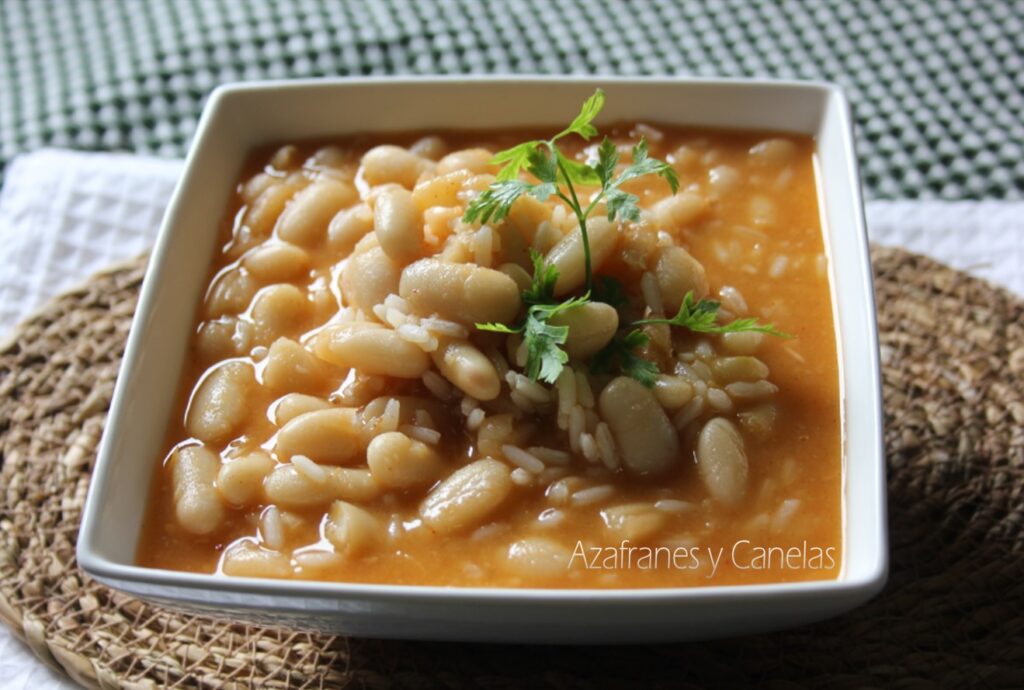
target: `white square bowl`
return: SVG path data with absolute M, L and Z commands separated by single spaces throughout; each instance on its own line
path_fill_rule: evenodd
M 817 83 L 728 80 L 510 77 L 504 78 L 322 80 L 220 86 L 210 97 L 162 226 L 142 290 L 88 496 L 77 550 L 80 567 L 100 582 L 157 603 L 244 620 L 364 636 L 511 642 L 636 642 L 713 637 L 770 630 L 826 618 L 865 602 L 883 587 L 887 571 L 885 483 L 878 351 L 872 280 L 848 104 L 838 87 Z M 631 590 L 562 590 L 396 586 L 235 578 L 144 568 L 133 563 L 154 469 L 160 457 L 189 338 L 221 219 L 248 153 L 257 145 L 366 132 L 471 128 L 514 128 L 561 123 L 600 85 L 609 97 L 600 121 L 644 120 L 681 125 L 784 131 L 816 137 L 819 188 L 841 362 L 843 430 L 843 566 L 838 580 L 765 585 Z

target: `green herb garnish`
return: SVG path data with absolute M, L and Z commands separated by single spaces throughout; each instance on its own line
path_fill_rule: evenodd
M 608 345 L 595 355 L 591 363 L 591 372 L 596 373 L 609 373 L 613 371 L 613 364 L 617 364 L 619 369 L 622 373 L 635 379 L 647 387 L 653 387 L 660 371 L 655 363 L 637 355 L 634 351 L 646 346 L 649 341 L 649 336 L 641 330 L 637 329 L 616 336 Z
M 604 106 L 605 94 L 600 88 L 583 103 L 579 113 L 569 126 L 550 139 L 524 142 L 495 155 L 490 163 L 502 166 L 494 183 L 467 206 L 463 219 L 467 223 L 502 222 L 518 198 L 525 194 L 544 202 L 554 195 L 566 203 L 576 216 L 581 234 L 585 266 L 585 294 L 558 303 L 553 294 L 559 273 L 554 266 L 545 264 L 541 255 L 530 253 L 535 268 L 531 287 L 523 293 L 523 301 L 529 305 L 525 322 L 516 328 L 501 324 L 475 324 L 480 330 L 522 334 L 527 347 L 526 373 L 532 379 L 554 383 L 569 358 L 562 348 L 568 336 L 568 327 L 551 325 L 548 321 L 557 314 L 587 303 L 594 289 L 587 219 L 600 202 L 605 202 L 608 218 L 612 221 L 619 217 L 631 220 L 639 220 L 638 197 L 619 188 L 626 182 L 648 174 L 657 174 L 667 181 L 674 194 L 678 187 L 677 174 L 668 164 L 649 157 L 646 141 L 642 140 L 633 148 L 633 162 L 618 175 L 614 175 L 620 156 L 615 145 L 606 137 L 599 146 L 597 160 L 590 164 L 580 162 L 566 156 L 557 146 L 558 140 L 574 134 L 588 141 L 599 133 L 592 123 Z M 624 293 L 618 284 L 607 278 L 602 284 L 602 293 L 614 307 L 624 303 Z M 584 208 L 576 186 L 600 185 L 600 190 Z M 519 179 L 522 172 L 529 173 L 537 182 Z
M 549 304 L 554 302 L 554 289 L 560 273 L 554 265 L 546 264 L 542 255 L 532 249 L 529 253 L 534 269 L 531 287 L 522 293 L 522 299 L 527 304 Z
M 640 220 L 639 198 L 621 188 L 627 182 L 651 174 L 664 178 L 674 194 L 680 185 L 674 169 L 665 162 L 650 157 L 647 142 L 642 138 L 632 149 L 632 162 L 616 174 L 621 156 L 615 144 L 605 136 L 597 149 L 597 159 L 584 164 L 565 155 L 556 144 L 563 138 L 574 134 L 588 141 L 599 134 L 593 122 L 604 106 L 605 93 L 599 88 L 585 102 L 571 124 L 550 139 L 524 142 L 496 154 L 490 163 L 501 166 L 496 181 L 469 203 L 463 215 L 464 223 L 501 223 L 521 196 L 527 195 L 543 202 L 554 196 L 566 204 L 575 215 L 581 235 L 585 267 L 585 294 L 558 302 L 553 294 L 560 272 L 535 252 L 530 252 L 534 270 L 531 286 L 521 294 L 528 306 L 525 320 L 518 327 L 497 323 L 476 323 L 478 330 L 522 335 L 527 349 L 526 373 L 531 379 L 554 383 L 570 358 L 562 347 L 568 339 L 569 327 L 550 324 L 552 317 L 596 299 L 620 309 L 629 303 L 622 285 L 611 277 L 602 277 L 594 284 L 587 219 L 599 204 L 604 203 L 608 219 Z M 662 323 L 704 333 L 756 331 L 789 338 L 771 325 L 758 325 L 755 319 L 739 319 L 723 326 L 714 325 L 720 304 L 707 300 L 694 303 L 692 292 L 687 295 L 677 315 L 671 319 L 650 319 L 633 322 L 630 327 Z M 637 355 L 634 351 L 647 345 L 649 338 L 642 330 L 636 329 L 617 335 L 591 362 L 594 371 L 610 371 L 611 365 L 648 386 L 653 386 L 659 371 L 656 364 Z M 584 205 L 578 186 L 600 187 Z M 531 178 L 521 179 L 526 172 Z
M 654 318 L 635 321 L 630 325 L 635 326 L 654 324 L 665 324 L 682 327 L 694 332 L 717 334 L 752 331 L 789 339 L 792 335 L 776 330 L 773 324 L 759 324 L 755 318 L 742 318 L 723 325 L 716 324 L 720 303 L 715 301 L 703 299 L 695 303 L 693 291 L 688 291 L 677 314 L 671 318 Z
M 567 340 L 569 327 L 549 324 L 550 319 L 558 314 L 589 302 L 589 292 L 580 297 L 570 299 L 558 304 L 534 304 L 529 307 L 524 323 L 516 328 L 498 323 L 477 323 L 476 328 L 485 331 L 512 334 L 521 334 L 527 347 L 526 373 L 533 381 L 538 379 L 554 384 L 568 360 L 568 355 L 561 347 Z
M 649 157 L 647 143 L 643 138 L 634 146 L 632 163 L 616 176 L 619 154 L 615 145 L 606 137 L 599 146 L 597 160 L 590 164 L 580 162 L 566 156 L 556 145 L 559 140 L 574 133 L 587 141 L 598 134 L 593 122 L 605 103 L 604 91 L 599 89 L 584 102 L 580 112 L 569 126 L 550 139 L 524 142 L 495 155 L 490 163 L 502 166 L 494 183 L 467 206 L 463 219 L 467 223 L 499 222 L 505 218 L 518 198 L 525 193 L 542 202 L 555 195 L 570 207 L 577 219 L 582 237 L 585 266 L 585 291 L 593 292 L 590 244 L 586 219 L 601 202 L 605 203 L 609 220 L 614 221 L 618 216 L 632 221 L 639 219 L 638 197 L 622 190 L 621 185 L 628 181 L 650 174 L 655 174 L 664 178 L 675 194 L 679 183 L 674 169 L 665 162 Z M 580 200 L 576 185 L 600 185 L 600 190 L 585 207 Z M 537 183 L 518 179 L 523 170 L 533 176 Z

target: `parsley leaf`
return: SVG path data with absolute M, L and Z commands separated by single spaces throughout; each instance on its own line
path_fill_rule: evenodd
M 613 221 L 618 217 L 633 221 L 638 221 L 640 217 L 640 211 L 637 203 L 640 199 L 635 195 L 616 188 L 611 188 L 605 193 L 607 215 L 609 220 Z
M 504 165 L 497 175 L 497 181 L 513 180 L 517 178 L 521 170 L 528 167 L 531 155 L 542 142 L 536 141 L 528 141 L 497 153 L 489 162 L 493 165 Z
M 618 364 L 618 368 L 622 373 L 635 379 L 647 387 L 654 387 L 659 371 L 657 364 L 636 354 L 634 350 L 644 347 L 649 343 L 649 336 L 640 329 L 635 329 L 623 335 L 618 335 L 592 359 L 591 368 L 592 373 L 612 373 L 614 364 Z
M 531 312 L 544 315 L 544 318 L 549 318 L 571 309 L 590 302 L 590 293 L 588 292 L 581 296 L 569 299 L 561 303 L 555 304 L 541 304 L 533 305 L 530 309 Z
M 619 155 L 616 145 L 605 136 L 598 149 L 598 159 L 595 168 L 597 174 L 600 181 L 603 186 L 608 186 L 613 179 L 614 173 L 619 160 Z
M 586 303 L 591 299 L 588 293 L 580 297 L 570 299 L 558 304 L 534 304 L 528 309 L 526 318 L 523 324 L 517 327 L 511 327 L 497 323 L 478 323 L 474 325 L 480 330 L 508 334 L 522 334 L 527 350 L 526 374 L 533 380 L 542 380 L 553 385 L 570 357 L 561 347 L 567 341 L 570 327 L 563 325 L 553 325 L 548 321 L 556 315 Z M 542 268 L 543 277 L 539 279 L 535 276 L 532 290 L 549 279 L 552 274 L 557 281 L 557 270 L 552 271 L 553 267 Z M 538 266 L 536 258 L 534 266 Z
M 527 353 L 526 374 L 533 380 L 541 380 L 551 383 L 555 382 L 569 358 L 567 353 L 560 346 L 566 342 L 569 331 L 569 326 L 554 326 L 548 323 L 546 318 L 540 316 L 532 310 L 525 323 L 524 339 L 527 344 Z
M 523 332 L 525 326 L 511 327 L 504 324 L 493 322 L 487 322 L 485 323 L 476 323 L 475 326 L 478 330 L 492 332 L 507 334 L 519 334 Z
M 609 276 L 598 276 L 594 292 L 594 300 L 606 303 L 618 310 L 628 305 L 628 299 L 624 288 L 621 282 L 614 278 Z
M 633 147 L 633 161 L 620 175 L 614 182 L 615 188 L 630 180 L 650 174 L 655 174 L 665 179 L 674 194 L 678 191 L 679 184 L 678 177 L 674 169 L 666 162 L 655 159 L 649 157 L 647 141 L 642 137 L 638 144 Z
M 649 157 L 647 141 L 641 137 L 641 141 L 632 148 L 633 160 L 616 178 L 612 179 L 619 157 L 618 153 L 613 144 L 606 139 L 599 149 L 599 157 L 597 165 L 597 172 L 602 181 L 608 218 L 613 221 L 618 217 L 633 221 L 639 221 L 640 215 L 637 196 L 621 189 L 621 185 L 631 180 L 651 174 L 663 177 L 669 185 L 673 194 L 679 189 L 678 177 L 674 169 L 665 162 Z
M 518 179 L 510 179 L 495 182 L 473 200 L 467 207 L 463 217 L 464 221 L 470 223 L 474 222 L 487 223 L 491 221 L 498 223 L 506 217 L 515 201 L 524 193 L 531 191 L 536 186 Z
M 570 184 L 588 185 L 601 184 L 599 176 L 595 169 L 588 165 L 567 157 L 556 149 L 556 153 L 558 164 L 563 170 L 565 176 Z
M 534 267 L 533 280 L 530 288 L 522 293 L 522 300 L 528 304 L 543 304 L 552 302 L 554 298 L 554 288 L 560 273 L 555 265 L 545 263 L 544 256 L 531 248 L 530 257 Z
M 689 291 L 686 295 L 677 314 L 670 319 L 662 318 L 646 319 L 633 322 L 633 326 L 649 324 L 665 324 L 683 327 L 694 332 L 720 334 L 734 332 L 754 331 L 788 339 L 793 337 L 776 329 L 773 324 L 758 324 L 756 319 L 752 318 L 737 319 L 722 326 L 716 325 L 716 319 L 720 306 L 719 302 L 703 299 L 695 303 L 693 292 Z
M 547 148 L 539 147 L 529 153 L 527 170 L 542 182 L 551 183 L 557 182 L 557 177 L 558 171 L 556 159 Z M 557 155 L 557 148 L 555 152 Z
M 591 123 L 603 108 L 605 100 L 605 92 L 599 88 L 583 103 L 580 112 L 568 127 L 554 137 L 551 141 L 555 141 L 563 137 L 574 133 L 586 140 L 597 135 L 597 128 Z
M 641 330 L 632 330 L 622 340 L 622 348 L 619 353 L 619 364 L 623 373 L 632 377 L 647 387 L 653 387 L 660 372 L 656 364 L 635 354 L 633 350 L 641 348 L 647 345 L 649 341 L 649 336 Z

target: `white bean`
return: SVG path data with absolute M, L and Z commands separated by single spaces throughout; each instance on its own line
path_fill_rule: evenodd
M 521 301 L 519 288 L 513 280 L 499 271 L 466 264 L 451 264 L 432 259 L 424 259 L 407 266 L 402 272 L 398 292 L 409 304 L 412 310 L 424 316 L 437 314 L 446 319 L 466 324 L 481 322 L 511 322 L 518 313 Z
M 605 347 L 611 340 L 618 329 L 619 321 L 618 314 L 614 307 L 600 302 L 590 302 L 562 312 L 549 320 L 553 326 L 568 326 L 569 330 L 564 349 L 573 359 L 582 360 L 589 358 Z
M 233 543 L 225 552 L 222 560 L 221 571 L 226 575 L 240 577 L 286 578 L 292 575 L 289 557 L 282 553 L 263 548 L 249 540 L 245 540 Z
M 660 249 L 655 262 L 654 273 L 661 296 L 664 309 L 667 314 L 674 315 L 679 309 L 687 293 L 693 291 L 695 302 L 706 297 L 709 291 L 705 268 L 683 248 L 674 245 Z
M 758 349 L 764 339 L 764 334 L 752 331 L 727 333 L 722 336 L 722 343 L 725 350 L 738 355 L 751 355 Z
M 674 410 L 680 408 L 693 398 L 694 392 L 692 384 L 680 376 L 671 376 L 662 374 L 657 377 L 654 389 L 655 396 L 664 408 Z
M 221 464 L 216 481 L 216 487 L 222 497 L 228 502 L 235 505 L 253 504 L 260 502 L 263 492 L 263 480 L 273 469 L 275 464 L 272 458 L 263 450 L 256 450 Z
M 505 501 L 513 487 L 509 468 L 504 464 L 489 457 L 476 461 L 456 471 L 435 488 L 420 505 L 420 513 L 425 524 L 438 533 L 450 533 L 478 526 Z
M 634 379 L 626 377 L 618 377 L 608 384 L 600 394 L 598 403 L 601 416 L 608 425 L 614 437 L 625 467 L 635 475 L 650 476 L 662 473 L 678 463 L 680 459 L 680 447 L 676 431 L 652 392 Z
M 774 428 L 777 416 L 777 408 L 772 403 L 761 403 L 738 413 L 737 416 L 738 421 L 743 427 L 747 431 L 759 437 L 764 437 L 771 433 Z
M 701 217 L 708 206 L 707 200 L 692 192 L 684 191 L 661 200 L 652 206 L 649 212 L 657 226 L 670 231 L 680 229 L 692 223 Z
M 492 361 L 482 352 L 467 340 L 441 339 L 439 347 L 430 355 L 442 375 L 466 394 L 480 401 L 489 401 L 497 398 L 501 390 L 501 379 Z
M 242 258 L 242 266 L 255 278 L 265 284 L 291 281 L 300 277 L 307 273 L 310 267 L 310 258 L 308 253 L 299 247 L 286 243 L 270 243 L 257 246 L 245 254 Z
M 381 247 L 377 246 L 360 253 L 354 254 L 347 262 L 341 274 L 340 285 L 346 304 L 359 308 L 368 316 L 372 315 L 374 307 L 383 303 L 387 296 L 398 292 L 400 277 L 402 273 L 401 266 L 387 256 Z
M 264 490 L 268 499 L 283 509 L 292 510 L 301 510 L 325 505 L 334 500 L 365 502 L 376 499 L 380 494 L 380 487 L 373 478 L 368 470 L 331 466 L 322 466 L 326 476 L 323 481 L 316 481 L 290 464 L 284 464 L 276 467 L 264 480 Z
M 769 368 L 760 360 L 754 357 L 746 356 L 718 357 L 711 366 L 717 380 L 723 383 L 730 383 L 740 381 L 752 382 L 764 379 L 769 375 Z
M 312 304 L 309 300 L 306 291 L 289 284 L 275 284 L 262 289 L 257 295 L 251 311 L 251 316 L 255 326 L 255 335 L 260 342 L 268 343 L 281 336 L 297 334 L 307 326 L 312 314 Z
M 615 542 L 619 543 L 624 541 L 641 542 L 650 538 L 662 528 L 668 520 L 666 513 L 655 508 L 652 504 L 644 503 L 633 503 L 614 506 L 601 510 L 601 517 L 605 525 L 606 530 Z
M 531 537 L 513 542 L 508 549 L 508 565 L 516 574 L 529 578 L 553 578 L 564 577 L 571 561 L 571 555 L 567 549 L 553 540 L 536 537 Z
M 297 454 L 304 455 L 319 463 L 338 464 L 346 464 L 355 460 L 363 449 L 357 412 L 354 408 L 332 408 L 308 412 L 300 415 L 287 422 L 277 434 L 275 449 L 280 457 L 287 458 Z
M 269 235 L 287 203 L 297 191 L 297 187 L 287 182 L 278 182 L 266 188 L 249 206 L 245 215 L 244 222 L 253 237 L 262 238 Z
M 209 534 L 220 526 L 226 513 L 215 488 L 215 483 L 220 466 L 220 459 L 215 453 L 203 446 L 189 446 L 176 451 L 172 460 L 172 478 L 175 513 L 178 523 L 190 533 L 201 535 Z
M 420 378 L 430 366 L 430 357 L 418 346 L 404 339 L 394 330 L 366 322 L 360 322 L 325 328 L 315 339 L 315 353 L 321 359 L 340 367 L 356 370 L 364 374 L 410 379 Z
M 279 178 L 264 172 L 255 175 L 243 184 L 240 191 L 240 197 L 245 204 L 251 204 L 264 192 L 278 182 Z
M 424 250 L 423 220 L 422 213 L 413 201 L 412 196 L 406 189 L 394 188 L 381 193 L 378 197 L 374 209 L 374 229 L 381 248 L 392 259 L 401 264 L 407 264 L 423 256 Z
M 452 207 L 460 205 L 459 193 L 472 174 L 466 170 L 457 170 L 452 172 L 435 177 L 420 183 L 413 189 L 412 200 L 422 212 L 432 207 Z
M 437 175 L 443 175 L 460 170 L 467 170 L 476 174 L 489 173 L 494 169 L 490 162 L 493 157 L 491 151 L 481 148 L 459 150 L 450 153 L 439 160 L 437 166 Z
M 222 274 L 216 278 L 205 299 L 205 313 L 208 318 L 215 318 L 224 315 L 241 313 L 248 308 L 258 287 L 258 283 L 247 271 L 235 268 Z
M 374 479 L 383 487 L 394 489 L 405 489 L 430 485 L 439 477 L 444 467 L 444 460 L 433 448 L 400 432 L 389 432 L 377 436 L 371 441 L 367 450 L 367 464 Z
M 386 531 L 378 519 L 366 510 L 347 502 L 339 500 L 332 503 L 327 520 L 324 525 L 324 535 L 341 555 L 347 558 L 353 558 L 362 555 L 386 537 Z
M 278 426 L 282 426 L 292 419 L 307 412 L 331 408 L 332 406 L 328 401 L 322 398 L 296 393 L 289 393 L 276 401 L 272 406 L 274 423 Z
M 742 438 L 733 423 L 719 416 L 706 422 L 699 435 L 696 454 L 699 473 L 712 498 L 728 505 L 737 505 L 745 494 L 748 469 L 748 464 Z
M 524 195 L 519 197 L 509 210 L 506 224 L 518 232 L 525 244 L 532 245 L 536 238 L 538 230 L 543 222 L 551 221 L 552 211 L 550 206 L 528 195 Z
M 792 141 L 779 138 L 771 138 L 758 143 L 750 149 L 749 154 L 752 161 L 763 164 L 778 166 L 790 163 L 797 153 L 796 145 Z
M 269 389 L 277 391 L 320 391 L 328 380 L 327 369 L 322 361 L 297 342 L 286 338 L 280 338 L 271 343 L 263 371 L 263 382 Z
M 412 153 L 429 160 L 436 161 L 442 157 L 447 150 L 447 145 L 443 138 L 433 135 L 429 135 L 419 139 L 411 145 L 409 149 Z
M 391 183 L 399 184 L 407 189 L 412 189 L 423 172 L 432 168 L 435 165 L 406 149 L 391 145 L 382 145 L 370 149 L 362 158 L 362 173 L 366 182 L 373 186 Z
M 333 217 L 342 209 L 352 205 L 360 199 L 358 193 L 350 184 L 332 179 L 322 179 L 299 192 L 286 207 L 276 226 L 277 236 L 281 239 L 300 246 L 315 246 L 325 238 L 328 225 Z
M 250 397 L 258 387 L 253 366 L 245 362 L 231 361 L 214 368 L 200 381 L 189 403 L 186 415 L 186 431 L 192 436 L 209 443 L 225 441 L 237 432 L 250 416 Z
M 346 256 L 351 253 L 357 242 L 373 230 L 373 212 L 364 202 L 340 211 L 331 219 L 327 231 L 329 248 L 340 257 Z
M 530 288 L 532 281 L 531 275 L 520 265 L 513 263 L 506 263 L 499 266 L 498 270 L 510 277 L 516 284 L 520 291 L 524 291 Z
M 206 363 L 211 363 L 246 353 L 249 349 L 250 339 L 252 335 L 252 323 L 230 316 L 226 316 L 213 320 L 206 321 L 200 325 L 195 346 L 201 360 Z

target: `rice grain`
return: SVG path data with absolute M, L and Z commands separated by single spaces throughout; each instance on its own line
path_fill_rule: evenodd
M 263 511 L 260 521 L 260 535 L 265 546 L 275 551 L 280 551 L 284 546 L 284 530 L 281 518 L 280 512 L 276 506 L 272 505 Z
M 477 407 L 471 411 L 467 417 L 466 426 L 470 431 L 476 431 L 484 421 L 485 417 L 485 411 L 481 408 Z
M 377 433 L 379 434 L 397 431 L 400 419 L 400 401 L 394 397 L 388 400 L 383 413 L 377 426 Z
M 323 484 L 327 478 L 327 474 L 326 470 L 306 455 L 292 455 L 291 462 L 297 471 L 316 484 Z
M 579 506 L 586 505 L 590 505 L 608 500 L 614 493 L 614 487 L 607 485 L 601 485 L 579 490 L 572 494 L 571 499 L 571 504 Z
M 429 445 L 434 445 L 438 444 L 441 438 L 441 433 L 433 429 L 421 426 L 411 425 L 401 425 L 398 430 L 411 438 L 418 440 Z
M 501 447 L 502 452 L 506 459 L 518 467 L 537 475 L 545 469 L 545 465 L 539 458 L 516 446 L 506 444 Z

